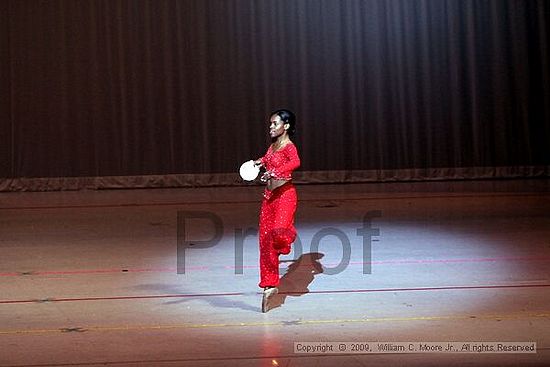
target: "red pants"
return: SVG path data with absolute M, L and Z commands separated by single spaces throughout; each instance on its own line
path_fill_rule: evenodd
M 260 214 L 259 231 L 260 265 L 260 281 L 259 286 L 262 288 L 269 286 L 277 287 L 279 283 L 279 254 L 289 254 L 291 249 L 290 245 L 294 242 L 296 235 L 296 231 L 294 225 L 294 219 L 297 203 L 297 196 L 295 187 L 289 182 L 279 187 L 272 191 L 265 190 Z

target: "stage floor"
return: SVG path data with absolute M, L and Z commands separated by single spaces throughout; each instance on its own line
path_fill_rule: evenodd
M 257 220 L 262 188 L 258 186 L 219 188 L 128 190 L 28 193 L 0 193 L 0 366 L 328 366 L 519 366 L 550 366 L 550 179 L 525 180 L 321 185 L 297 185 L 299 201 L 296 223 L 300 238 L 291 254 L 281 257 L 281 287 L 272 310 L 265 314 L 260 311 L 261 295 L 258 284 Z M 342 342 L 363 342 L 374 348 L 411 341 L 416 349 L 423 342 L 462 342 L 470 344 L 472 353 L 416 353 L 349 350 L 343 353 L 315 354 L 295 353 L 295 343 L 307 342 L 336 345 Z M 475 348 L 490 342 L 536 342 L 537 353 L 474 353 Z

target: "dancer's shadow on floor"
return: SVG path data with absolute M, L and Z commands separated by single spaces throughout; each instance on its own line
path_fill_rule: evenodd
M 319 260 L 323 258 L 324 254 L 315 252 L 301 255 L 298 259 L 292 260 L 281 261 L 282 263 L 287 262 L 291 262 L 286 272 L 280 280 L 278 290 L 280 291 L 272 298 L 270 310 L 282 306 L 288 296 L 297 297 L 309 293 L 308 285 L 314 280 L 314 276 L 323 272 L 323 268 Z

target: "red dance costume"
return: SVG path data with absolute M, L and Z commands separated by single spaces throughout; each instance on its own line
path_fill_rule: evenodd
M 297 198 L 296 189 L 290 181 L 271 191 L 266 188 L 264 192 L 264 197 L 261 208 L 259 226 L 260 266 L 260 287 L 276 287 L 279 283 L 279 254 L 290 254 L 292 244 L 296 237 L 296 231 L 294 225 L 294 216 L 297 204 Z M 290 180 L 292 172 L 301 165 L 296 147 L 292 142 L 288 144 L 274 152 L 270 146 L 265 156 L 261 158 L 261 162 L 268 172 L 269 170 L 275 179 Z

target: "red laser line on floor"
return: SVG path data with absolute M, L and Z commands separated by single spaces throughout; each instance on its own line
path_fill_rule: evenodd
M 550 261 L 550 256 L 531 256 L 527 257 L 512 257 L 490 258 L 471 258 L 449 259 L 416 259 L 386 260 L 372 261 L 370 265 L 404 265 L 408 264 L 467 263 L 492 262 L 526 261 L 529 262 L 541 262 Z M 96 274 L 134 273 L 176 273 L 177 268 L 173 267 L 163 267 L 161 268 L 139 268 L 101 269 L 74 270 L 58 271 L 54 270 L 50 271 L 33 271 L 0 273 L 0 277 L 21 276 L 69 275 Z M 186 266 L 185 272 L 204 271 L 211 271 L 220 267 L 202 266 Z M 241 269 L 257 269 L 259 265 L 243 265 Z M 349 262 L 352 266 L 369 264 L 364 262 Z M 336 266 L 340 263 L 323 263 L 327 267 Z M 235 269 L 239 267 L 227 265 L 221 267 L 228 269 Z M 282 268 L 288 266 L 283 263 Z
M 114 296 L 106 297 L 91 297 L 69 298 L 54 298 L 36 299 L 14 300 L 0 300 L 0 304 L 17 304 L 40 303 L 69 302 L 96 301 L 132 300 L 177 298 L 196 298 L 252 295 L 252 292 L 228 292 L 226 293 L 169 294 L 159 295 Z M 528 288 L 539 288 L 550 287 L 550 284 L 503 284 L 501 285 L 449 286 L 429 287 L 393 288 L 371 289 L 353 289 L 327 290 L 309 291 L 310 294 L 343 294 L 347 293 L 351 294 L 368 293 L 393 292 L 430 291 L 461 290 L 507 289 Z M 305 294 L 302 292 L 279 292 L 279 294 L 288 295 Z M 254 292 L 254 294 L 260 294 L 260 292 Z

